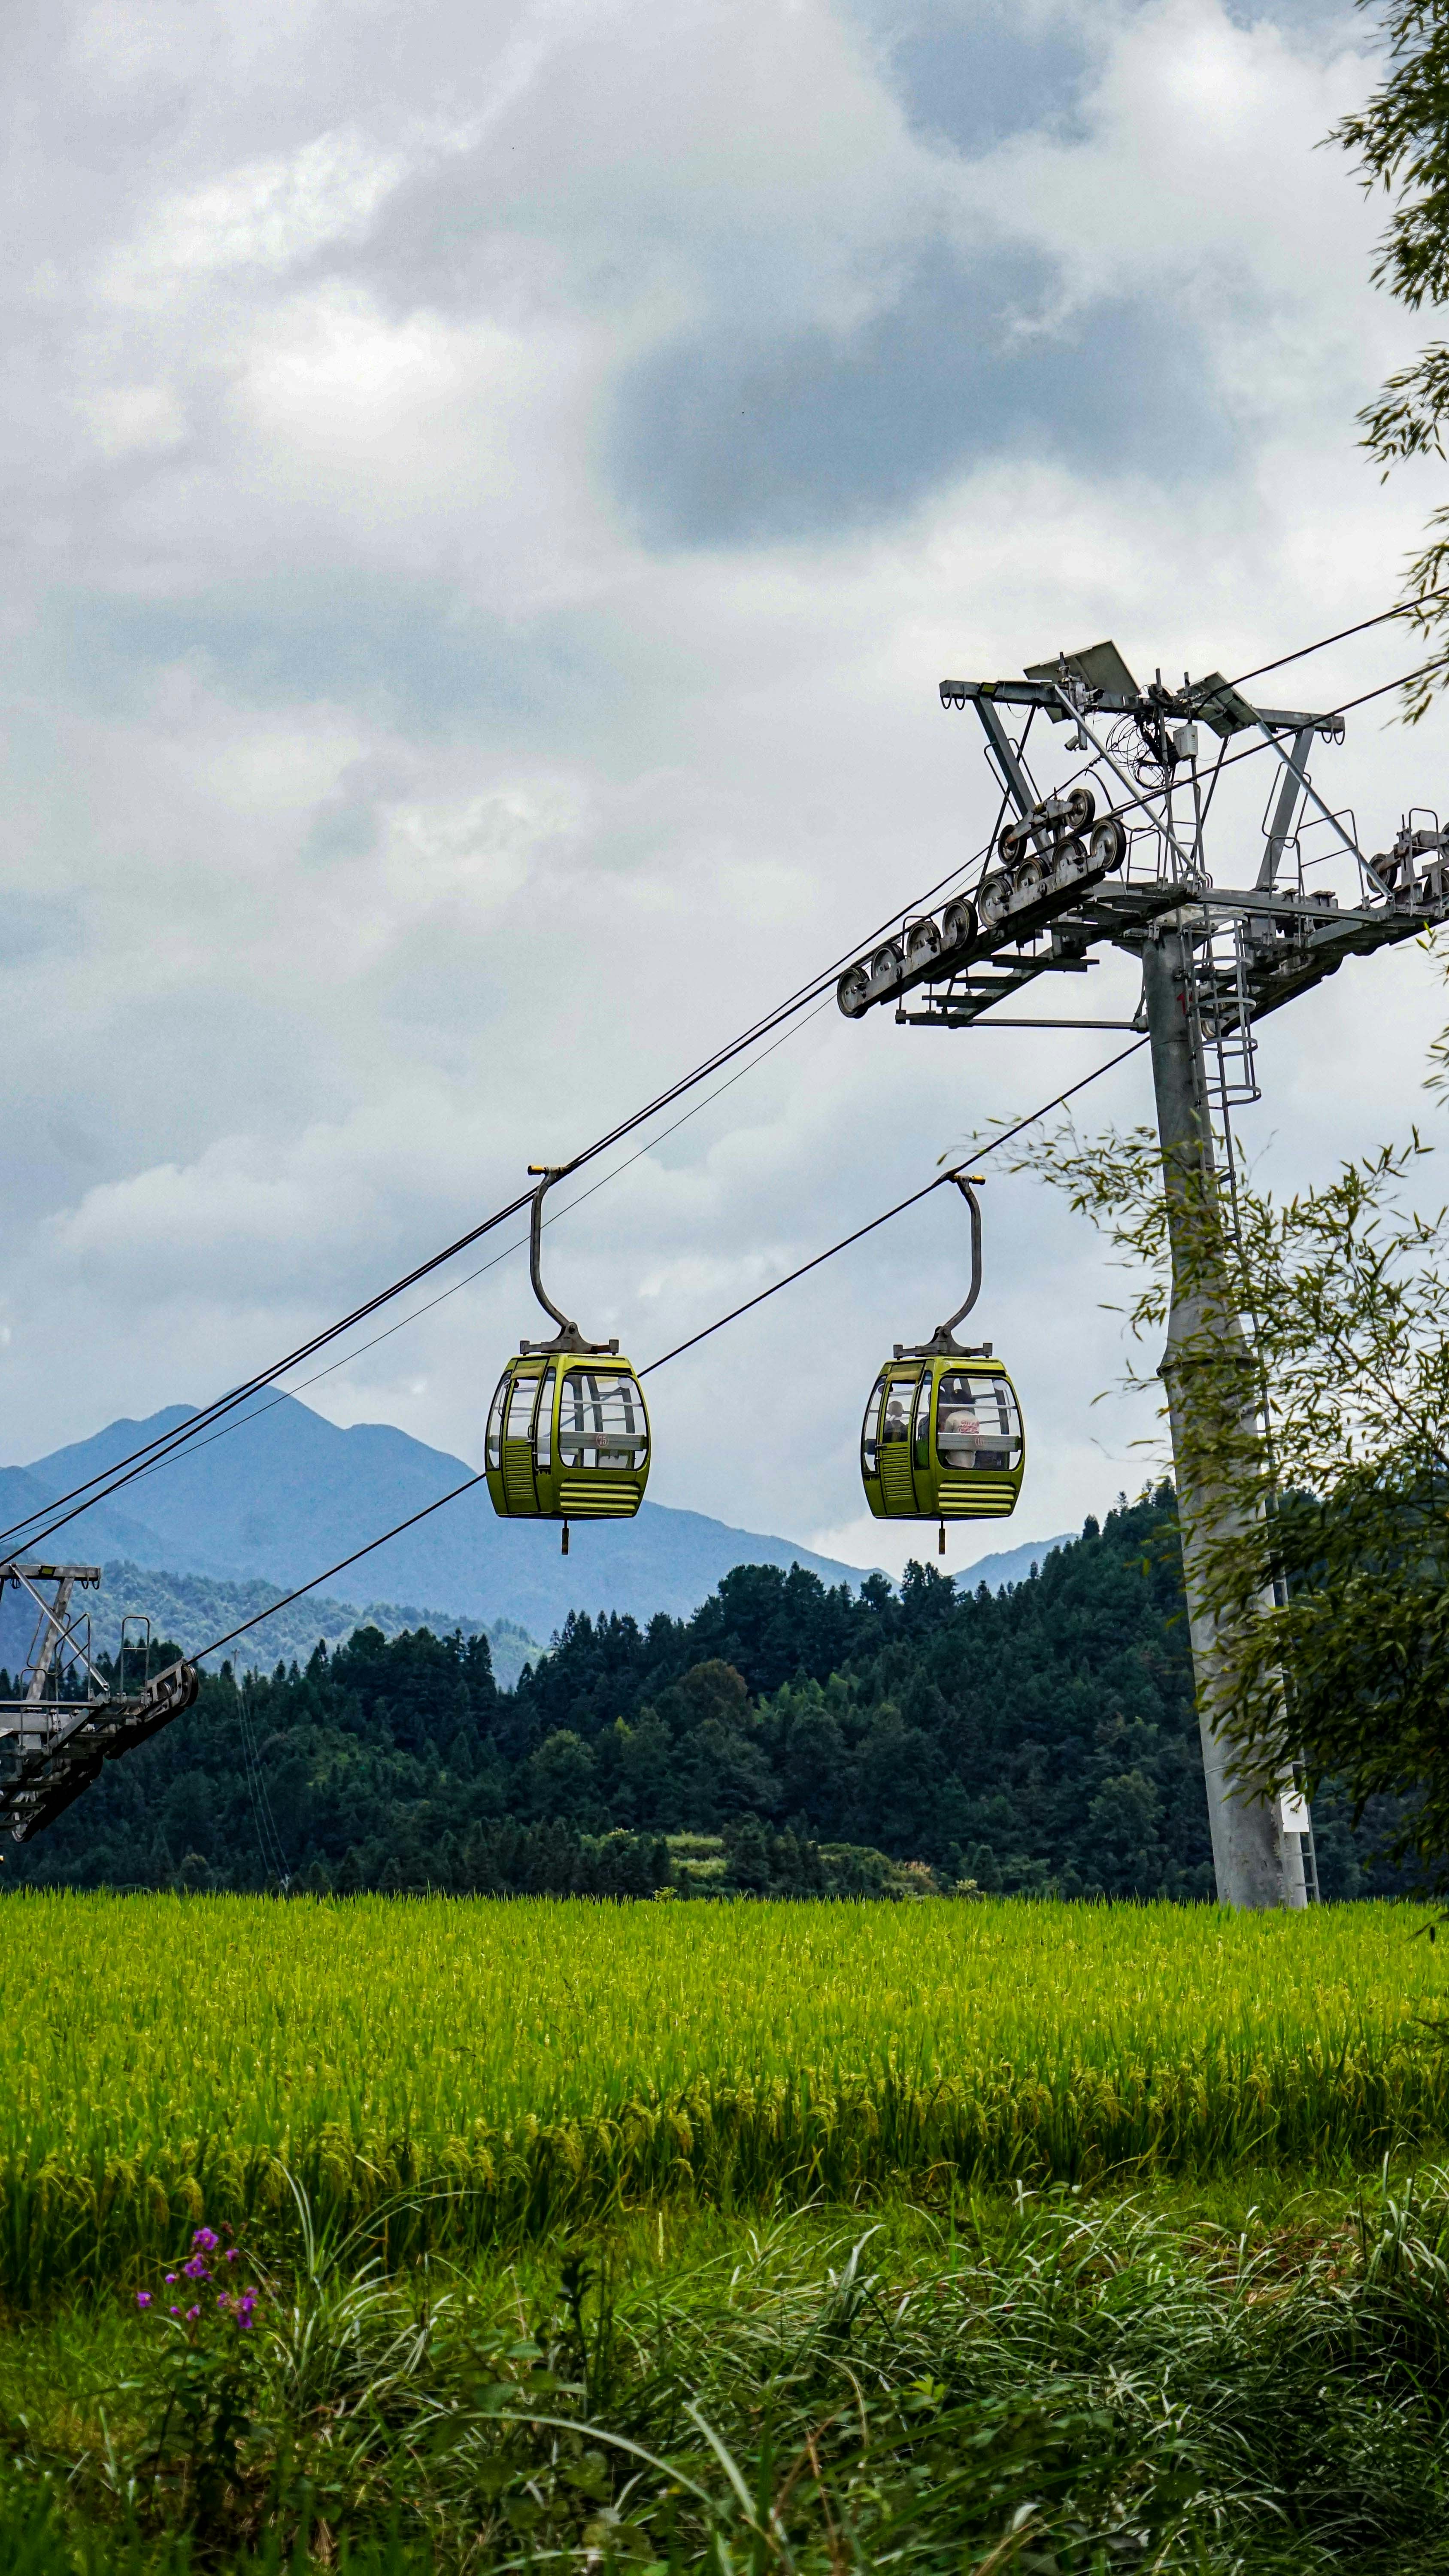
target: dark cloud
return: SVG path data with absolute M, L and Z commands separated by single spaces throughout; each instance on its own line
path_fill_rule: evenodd
M 184 598 L 165 600 L 77 593 L 52 598 L 36 656 L 89 707 L 113 714 L 133 713 L 147 702 L 157 670 L 185 667 L 256 707 L 284 708 L 326 701 L 345 702 L 379 722 L 405 721 L 412 734 L 450 728 L 458 718 L 520 720 L 581 678 L 567 633 L 531 627 L 526 634 L 467 599 L 451 581 L 341 565 L 308 572 L 279 569 L 245 581 L 220 578 Z
M 915 7 L 891 10 L 888 29 L 875 28 L 883 71 L 917 133 L 967 155 L 977 154 L 1010 135 L 1064 121 L 1070 114 L 1092 57 L 1085 22 L 1062 14 L 1050 18 L 983 0 L 919 0 Z
M 851 14 L 867 35 L 883 74 L 918 135 L 967 156 L 979 155 L 1010 136 L 1046 128 L 1073 131 L 1083 89 L 1119 29 L 1118 11 L 1022 5 L 1022 0 L 852 0 Z M 1268 24 L 1293 37 L 1337 31 L 1344 37 L 1364 37 L 1364 21 L 1353 0 L 1222 0 L 1227 18 L 1245 29 Z M 1133 0 L 1140 12 L 1151 0 Z
M 1249 28 L 1269 24 L 1292 36 L 1305 32 L 1324 33 L 1331 28 L 1361 43 L 1375 32 L 1372 19 L 1367 20 L 1352 0 L 1223 0 L 1226 15 L 1237 24 Z
M 0 940 L 0 966 L 11 969 L 62 951 L 74 951 L 80 941 L 82 924 L 79 906 L 71 899 L 32 894 L 7 888 L 3 898 L 3 936 Z
M 1212 399 L 1203 349 L 1189 322 L 1149 298 L 1102 301 L 1053 329 L 1039 323 L 1050 282 L 1045 266 L 1024 255 L 987 255 L 969 266 L 945 250 L 919 264 L 893 304 L 847 341 L 820 328 L 751 343 L 732 331 L 678 340 L 642 361 L 621 387 L 607 447 L 616 488 L 646 540 L 656 545 L 753 544 L 888 519 L 966 468 L 1000 457 L 1058 460 L 1096 474 L 1145 473 L 1172 485 L 1230 460 L 1233 432 Z

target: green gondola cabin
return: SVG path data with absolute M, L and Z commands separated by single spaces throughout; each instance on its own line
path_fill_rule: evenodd
M 1024 1475 L 1024 1435 L 1019 1404 L 1007 1369 L 986 1350 L 945 1354 L 903 1353 L 881 1370 L 868 1401 L 862 1432 L 861 1469 L 866 1497 L 874 1517 L 941 1520 L 1007 1517 L 1015 1508 Z
M 972 1277 L 967 1299 L 924 1344 L 898 1346 L 872 1388 L 862 1428 L 861 1473 L 867 1501 L 874 1517 L 938 1520 L 943 1553 L 947 1520 L 1002 1518 L 1013 1512 L 1021 1489 L 1025 1459 L 1024 1429 L 1015 1389 L 1004 1365 L 993 1357 L 991 1345 L 961 1346 L 954 1331 L 977 1302 L 983 1280 L 979 1178 L 953 1170 L 934 1186 L 955 1185 L 967 1205 L 971 1227 Z
M 502 1516 L 564 1520 L 633 1517 L 643 1498 L 649 1471 L 650 1433 L 643 1392 L 629 1362 L 611 1353 L 577 1358 L 533 1353 L 509 1361 L 495 1391 L 487 1421 L 485 1468 L 494 1509 Z

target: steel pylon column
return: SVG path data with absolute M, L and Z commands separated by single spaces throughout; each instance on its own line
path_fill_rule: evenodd
M 1144 988 L 1173 1265 L 1168 1337 L 1161 1366 L 1171 1421 L 1185 1581 L 1218 1901 L 1247 1910 L 1307 1905 L 1301 1835 L 1283 1833 L 1278 1800 L 1237 1784 L 1230 1749 L 1216 1730 L 1215 1713 L 1222 1705 L 1224 1644 L 1205 1584 L 1205 1566 L 1214 1537 L 1232 1532 L 1238 1510 L 1204 1458 L 1211 1455 L 1211 1424 L 1198 1419 L 1197 1407 L 1222 1402 L 1240 1350 L 1243 1388 L 1251 1387 L 1251 1360 L 1235 1305 L 1216 1215 L 1212 1135 L 1197 1020 L 1191 1001 L 1191 930 L 1170 914 L 1150 932 L 1144 951 Z M 1192 1364 L 1192 1353 L 1210 1355 L 1206 1366 Z

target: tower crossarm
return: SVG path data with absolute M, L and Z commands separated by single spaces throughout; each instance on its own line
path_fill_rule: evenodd
M 1442 893 L 1355 907 L 1339 907 L 1332 898 L 1278 895 L 1265 902 L 1259 891 L 1214 890 L 1202 906 L 1209 920 L 1237 922 L 1253 1019 L 1260 1019 L 1337 972 L 1343 961 L 1424 936 L 1444 920 L 1447 908 Z
M 1083 691 L 1086 707 L 1112 717 L 1131 716 L 1152 705 L 1181 723 L 1200 719 L 1224 737 L 1257 726 L 1275 733 L 1310 733 L 1341 741 L 1344 720 L 1334 713 L 1255 707 L 1231 691 L 1232 721 L 1228 721 L 1229 701 L 1214 694 L 1231 686 L 1215 677 L 1180 691 L 1144 692 L 1136 689 L 1106 688 Z M 942 680 L 938 686 L 942 707 L 957 709 L 984 704 L 1046 712 L 1055 723 L 1069 720 L 1061 702 L 1062 683 L 1055 678 L 1017 680 Z
M 943 707 L 975 707 L 1004 814 L 974 884 L 929 912 L 911 915 L 839 976 L 837 1004 L 853 1020 L 886 1003 L 909 1026 L 971 1026 L 1044 973 L 1078 972 L 1106 947 L 1141 949 L 1153 923 L 1200 906 L 1200 937 L 1211 949 L 1213 925 L 1233 920 L 1240 949 L 1232 977 L 1251 1017 L 1263 1015 L 1333 974 L 1344 959 L 1420 936 L 1449 916 L 1449 831 L 1401 828 L 1391 852 L 1367 858 L 1343 814 L 1332 811 L 1308 777 L 1307 757 L 1314 740 L 1341 743 L 1345 726 L 1338 712 L 1255 707 L 1222 675 L 1140 689 L 1114 645 L 1105 644 L 1031 668 L 1022 679 L 941 681 Z M 1284 773 L 1264 828 L 1266 845 L 1256 887 L 1218 890 L 1204 864 L 1203 833 L 1212 791 L 1198 763 L 1203 728 L 1225 743 L 1239 735 L 1265 739 Z M 1087 758 L 1065 789 L 1042 792 L 1028 767 L 1027 740 L 1038 714 L 1055 726 L 1075 725 L 1066 748 Z M 1324 888 L 1306 891 L 1302 839 L 1308 830 L 1325 832 L 1358 879 L 1351 903 Z M 1009 709 L 1026 716 L 1012 731 Z

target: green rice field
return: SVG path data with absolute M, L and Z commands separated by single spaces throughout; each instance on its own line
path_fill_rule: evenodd
M 1341 2175 L 1442 2143 L 1449 2132 L 1449 1942 L 1425 1939 L 1430 1912 L 1372 1904 L 1253 1918 L 1191 1908 L 940 1901 L 896 1906 L 357 1900 L 339 1904 L 239 1898 L 26 1894 L 0 1902 L 0 2293 L 19 2306 L 79 2280 L 129 2278 L 200 2218 L 286 2227 L 295 2179 L 321 2218 L 374 2221 L 389 2254 L 428 2243 L 467 2248 L 675 2198 L 728 2207 L 1021 2181 L 1107 2181 L 1267 2170 Z

